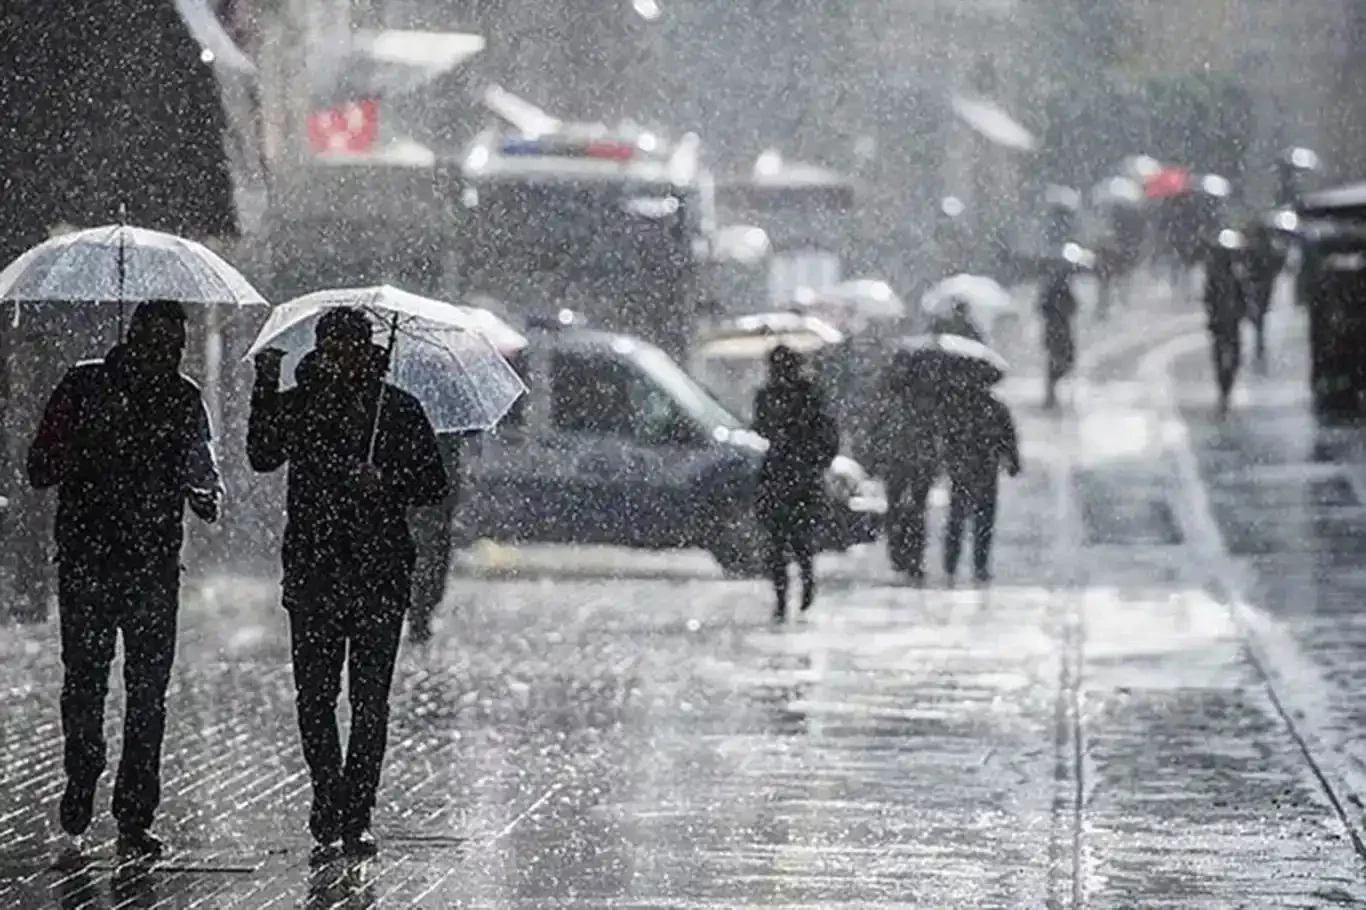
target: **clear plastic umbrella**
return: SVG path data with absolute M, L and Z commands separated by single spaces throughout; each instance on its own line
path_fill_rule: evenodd
M 330 309 L 354 308 L 365 312 L 372 320 L 376 341 L 390 351 L 389 381 L 418 398 L 437 431 L 486 430 L 496 425 L 526 391 L 526 386 L 486 333 L 490 322 L 486 313 L 473 307 L 459 306 L 386 286 L 331 289 L 308 294 L 275 307 L 247 354 L 250 358 L 268 347 L 285 350 L 284 373 L 291 376 L 299 361 L 314 347 L 314 325 L 318 317 Z
M 179 236 L 126 225 L 108 225 L 60 235 L 31 248 L 0 272 L 0 301 L 36 303 L 83 303 L 102 302 L 132 304 L 153 300 L 173 300 L 188 304 L 266 305 L 266 300 L 235 268 L 205 246 Z

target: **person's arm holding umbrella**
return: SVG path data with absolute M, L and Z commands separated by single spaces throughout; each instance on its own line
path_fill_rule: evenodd
M 266 473 L 276 470 L 286 462 L 289 456 L 288 399 L 279 389 L 284 352 L 274 348 L 267 348 L 259 353 L 255 360 L 256 374 L 251 399 L 247 439 L 248 459 L 254 471 Z

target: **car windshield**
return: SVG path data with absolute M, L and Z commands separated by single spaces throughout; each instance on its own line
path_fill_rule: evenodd
M 661 350 L 652 346 L 643 345 L 639 348 L 637 362 L 642 370 L 661 385 L 689 416 L 697 420 L 708 433 L 719 429 L 735 430 L 745 428 L 745 423 L 713 397 L 706 389 L 690 376 L 673 360 Z

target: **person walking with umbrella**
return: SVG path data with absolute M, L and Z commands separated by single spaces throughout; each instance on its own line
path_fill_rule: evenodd
M 804 375 L 801 355 L 781 344 L 770 353 L 768 382 L 755 395 L 753 430 L 769 442 L 759 473 L 756 500 L 757 513 L 768 534 L 767 564 L 776 596 L 774 619 L 780 621 L 786 617 L 789 555 L 798 561 L 802 583 L 801 612 L 806 613 L 813 604 L 816 590 L 814 569 L 816 521 L 824 499 L 823 474 L 839 451 L 839 433 L 816 384 Z
M 1009 408 L 985 385 L 964 383 L 953 390 L 953 419 L 945 423 L 944 458 L 950 485 L 950 504 L 945 533 L 944 566 L 946 576 L 951 580 L 955 576 L 960 555 L 965 526 L 970 518 L 972 524 L 974 577 L 980 582 L 990 581 L 990 559 L 997 509 L 999 472 L 1004 469 L 1012 478 L 1020 473 L 1021 465 L 1017 433 Z
M 905 349 L 897 351 L 880 379 L 875 405 L 877 412 L 871 469 L 886 480 L 888 508 L 887 524 L 889 558 L 895 570 L 906 573 L 914 582 L 924 580 L 923 559 L 926 540 L 926 514 L 930 493 L 942 467 L 940 448 L 941 395 L 937 384 L 918 370 L 914 353 Z
M 248 427 L 248 458 L 254 470 L 269 473 L 288 463 L 287 523 L 283 545 L 283 600 L 289 619 L 299 729 L 315 795 L 308 823 L 316 844 L 312 859 L 323 862 L 337 855 L 370 856 L 377 851 L 370 829 L 387 741 L 388 698 L 409 597 L 415 553 L 407 516 L 409 508 L 440 505 L 449 486 L 432 424 L 418 399 L 385 379 L 390 352 L 372 342 L 374 325 L 364 311 L 340 306 L 323 312 L 315 326 L 316 347 L 297 365 L 295 389 L 278 390 L 284 350 L 269 347 L 256 354 L 257 375 Z M 344 663 L 348 667 L 352 725 L 344 761 L 335 714 Z
M 102 360 L 81 363 L 70 369 L 50 397 L 27 458 L 27 473 L 34 488 L 58 487 L 56 551 L 63 679 L 60 705 L 65 748 L 66 787 L 60 802 L 60 823 L 68 835 L 81 836 L 91 822 L 96 784 L 105 767 L 104 708 L 117 637 L 122 631 L 125 657 L 125 732 L 113 799 L 113 812 L 118 824 L 117 852 L 123 857 L 157 857 L 165 847 L 150 831 L 160 799 L 159 771 L 165 722 L 165 697 L 175 653 L 185 503 L 206 523 L 218 520 L 222 491 L 206 409 L 198 387 L 178 371 L 186 342 L 185 309 L 180 302 L 164 300 L 141 303 L 132 315 L 126 338 Z

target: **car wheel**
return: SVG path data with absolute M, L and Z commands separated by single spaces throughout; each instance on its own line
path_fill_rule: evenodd
M 713 522 L 707 548 L 728 578 L 755 578 L 764 575 L 764 533 L 752 509 L 744 506 L 732 506 L 723 510 Z

